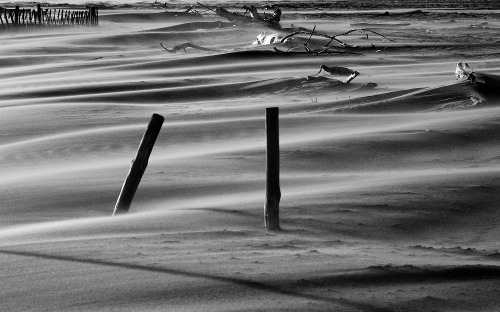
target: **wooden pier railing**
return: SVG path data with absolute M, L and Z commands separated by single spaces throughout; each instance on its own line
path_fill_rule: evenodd
M 90 26 L 88 27 L 98 26 L 98 7 L 94 6 L 84 10 L 77 10 L 50 8 L 42 9 L 40 5 L 38 4 L 36 9 L 30 9 L 21 8 L 18 6 L 12 9 L 0 7 L 0 29 L 17 28 L 23 27 L 28 28 L 54 26 Z

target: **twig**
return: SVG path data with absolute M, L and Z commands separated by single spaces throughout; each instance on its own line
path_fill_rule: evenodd
M 308 44 L 310 40 L 314 34 L 316 26 L 315 24 L 314 27 L 310 35 L 310 36 L 304 45 L 306 50 L 309 51 L 311 51 L 308 46 Z

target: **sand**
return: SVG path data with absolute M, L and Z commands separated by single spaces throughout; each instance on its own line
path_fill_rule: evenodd
M 282 27 L 303 27 L 334 36 L 354 28 L 369 28 L 392 40 L 370 33 L 356 32 L 342 38 L 357 54 L 279 54 L 273 48 L 303 53 L 307 36 L 297 36 L 283 44 L 252 46 L 252 42 L 263 32 L 283 37 L 286 33 L 258 26 L 234 26 L 218 16 L 175 17 L 156 7 L 101 9 L 99 28 L 55 28 L 42 30 L 0 31 L 0 311 L 498 311 L 500 304 L 500 213 L 498 209 L 500 189 L 500 11 L 439 9 L 362 11 L 358 10 L 330 11 L 300 5 L 283 11 Z M 280 107 L 281 189 L 281 233 L 267 233 L 264 227 L 263 208 L 265 193 L 265 107 Z M 128 215 L 111 217 L 115 203 L 150 117 L 154 112 L 166 118 Z M 342 84 L 339 77 L 323 73 L 312 79 L 322 65 L 348 67 L 361 73 L 350 84 Z M 469 64 L 485 84 L 455 79 L 455 66 L 460 60 Z M 168 54 L 160 45 L 170 48 L 189 42 L 214 51 L 192 49 Z M 325 39 L 312 37 L 308 45 L 321 48 Z

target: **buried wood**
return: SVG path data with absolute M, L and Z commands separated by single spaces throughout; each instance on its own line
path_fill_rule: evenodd
M 114 209 L 113 216 L 128 212 L 137 189 L 148 164 L 148 161 L 154 145 L 164 121 L 164 117 L 157 114 L 153 114 L 146 131 L 140 143 L 136 157 L 132 162 L 131 168 L 125 180 Z
M 280 186 L 280 167 L 279 144 L 279 107 L 272 107 L 270 108 L 266 108 L 266 133 L 267 139 L 266 162 L 266 196 L 264 208 L 264 212 L 265 226 L 268 231 L 277 231 L 281 230 L 279 222 L 279 205 L 281 197 Z

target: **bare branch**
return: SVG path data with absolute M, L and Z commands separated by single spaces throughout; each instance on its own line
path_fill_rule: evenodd
M 396 40 L 386 37 L 386 36 L 379 33 L 371 30 L 369 29 L 361 28 L 363 29 L 354 29 L 350 30 L 345 33 L 337 35 L 334 37 L 340 36 L 344 36 L 349 34 L 353 32 L 359 31 L 360 32 L 367 32 L 375 34 L 389 41 L 394 41 Z
M 299 34 L 311 34 L 311 32 L 307 31 L 297 31 L 293 33 L 286 36 L 282 38 L 280 42 L 283 43 L 289 38 Z M 335 38 L 337 36 L 330 36 L 325 34 L 319 33 L 315 33 L 313 34 L 320 37 L 324 37 L 339 42 L 342 46 L 346 46 L 347 45 L 343 42 Z
M 286 51 L 278 49 L 279 48 L 273 47 L 274 51 L 279 53 L 298 54 L 313 55 L 317 55 L 321 54 L 317 51 L 306 51 L 304 52 L 288 51 L 292 48 L 288 48 Z M 323 51 L 323 49 L 321 53 L 328 54 L 346 54 L 357 55 L 361 55 L 363 54 L 355 52 L 349 51 L 337 51 L 329 50 Z
M 395 41 L 377 32 L 367 29 L 353 29 L 343 33 L 332 36 L 326 34 L 320 33 L 315 32 L 316 25 L 311 33 L 310 31 L 299 30 L 287 35 L 280 40 L 281 43 L 284 43 L 288 39 L 296 35 L 301 34 L 309 34 L 310 36 L 306 43 L 306 47 L 309 41 L 313 35 L 330 39 L 330 41 L 326 44 L 324 49 L 320 50 L 319 53 L 327 52 L 330 44 L 334 41 L 338 42 L 342 47 L 353 47 L 340 40 L 336 37 L 344 36 L 348 35 L 354 32 L 367 32 L 375 34 L 389 41 Z
M 316 27 L 316 25 L 315 25 L 310 35 L 310 36 L 304 45 L 306 50 L 309 51 L 311 51 L 309 47 L 308 48 L 308 44 L 310 40 L 314 34 Z

